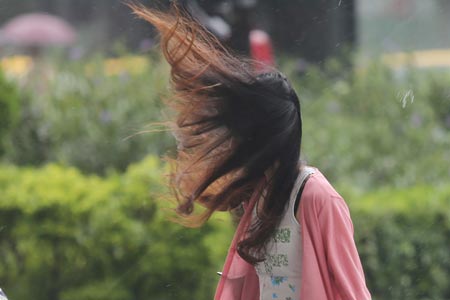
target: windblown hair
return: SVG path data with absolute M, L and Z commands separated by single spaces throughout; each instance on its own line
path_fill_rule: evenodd
M 238 244 L 238 253 L 248 262 L 253 264 L 265 260 L 265 247 L 282 217 L 295 181 L 298 176 L 302 127 L 299 101 L 287 79 L 277 70 L 261 74 L 255 74 L 254 62 L 232 54 L 210 33 L 199 24 L 186 12 L 174 5 L 166 12 L 130 3 L 135 14 L 154 25 L 159 33 L 162 52 L 171 67 L 171 84 L 174 94 L 170 104 L 175 110 L 175 120 L 171 128 L 177 140 L 177 157 L 173 160 L 174 168 L 170 176 L 170 186 L 178 202 L 177 212 L 191 226 L 201 226 L 216 210 L 233 210 L 249 200 L 252 195 L 259 194 L 258 220 L 252 223 L 245 236 Z M 207 208 L 200 216 L 193 213 L 195 201 Z

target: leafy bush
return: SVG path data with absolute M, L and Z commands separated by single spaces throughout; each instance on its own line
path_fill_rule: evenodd
M 232 221 L 225 215 L 221 214 L 201 229 L 187 229 L 167 221 L 163 215 L 164 204 L 156 201 L 163 189 L 160 179 L 163 169 L 154 156 L 130 167 L 125 174 L 110 173 L 106 178 L 82 175 L 77 169 L 50 165 L 40 169 L 20 168 L 4 165 L 0 168 L 0 283 L 12 299 L 64 299 L 211 299 L 218 279 L 214 272 L 221 269 L 233 231 Z M 430 299 L 441 300 L 450 299 L 450 289 L 447 283 L 450 275 L 450 209 L 450 185 L 438 186 L 423 185 L 408 189 L 384 188 L 372 193 L 363 193 L 350 186 L 342 186 L 340 190 L 350 206 L 355 229 L 355 237 L 366 274 L 367 283 L 375 299 L 408 300 Z
M 440 76 L 430 76 L 429 72 L 414 70 L 406 70 L 403 74 L 399 74 L 380 64 L 375 63 L 362 69 L 346 70 L 331 63 L 324 70 L 312 69 L 302 78 L 293 78 L 301 99 L 304 121 L 303 152 L 310 164 L 318 166 L 326 172 L 333 181 L 367 190 L 388 186 L 402 187 L 425 183 L 445 182 L 450 175 L 450 132 L 436 115 L 435 111 L 445 111 L 447 106 L 438 103 L 448 102 L 448 87 L 450 83 L 450 77 L 442 72 Z M 340 74 L 332 77 L 328 74 L 336 74 L 340 70 Z
M 450 298 L 450 287 L 447 282 L 450 275 L 450 254 L 448 250 L 450 246 L 450 185 L 440 187 L 423 185 L 408 189 L 384 189 L 361 196 L 355 194 L 347 196 L 351 208 L 358 248 L 364 267 L 367 282 L 374 299 L 437 299 L 442 300 Z
M 443 74 L 430 74 L 430 83 L 429 87 L 430 91 L 430 103 L 438 120 L 441 121 L 445 128 L 450 129 L 450 86 L 449 84 L 450 80 L 450 76 L 444 77 L 447 80 L 443 80 Z
M 157 59 L 152 60 L 142 57 L 124 57 L 120 59 L 106 59 L 98 57 L 84 62 L 68 62 L 61 66 L 38 65 L 42 70 L 37 69 L 31 72 L 23 93 L 21 122 L 13 131 L 12 147 L 7 156 L 8 160 L 16 164 L 23 165 L 31 164 L 38 165 L 52 160 L 75 166 L 85 172 L 104 174 L 107 169 L 125 170 L 131 162 L 139 161 L 149 153 L 160 154 L 174 144 L 165 132 L 148 134 L 139 132 L 155 130 L 147 125 L 153 122 L 161 120 L 161 100 L 166 92 L 168 68 Z
M 166 220 L 157 206 L 155 198 L 162 190 L 160 179 L 162 169 L 155 158 L 149 158 L 137 166 L 131 166 L 125 175 L 110 174 L 107 179 L 91 176 L 84 176 L 74 168 L 63 168 L 56 165 L 49 165 L 41 169 L 19 168 L 11 166 L 1 166 L 0 178 L 0 281 L 11 299 L 192 299 L 210 299 L 218 276 L 214 273 L 221 267 L 212 261 L 219 255 L 223 257 L 226 247 L 216 248 L 219 243 L 209 236 L 213 229 L 217 232 L 221 231 L 219 223 L 211 224 L 200 229 L 187 229 Z M 227 236 L 230 230 L 225 228 L 219 236 Z
M 412 186 L 418 183 L 442 182 L 449 177 L 450 151 L 450 131 L 447 125 L 450 78 L 446 72 L 407 69 L 401 74 L 377 62 L 365 67 L 346 68 L 332 60 L 321 70 L 312 68 L 302 77 L 290 74 L 299 94 L 302 104 L 304 123 L 303 151 L 306 159 L 326 172 L 334 182 L 354 185 L 366 190 L 386 185 L 401 186 Z M 31 76 L 23 94 L 21 121 L 13 132 L 13 145 L 6 156 L 11 161 L 18 164 L 41 164 L 52 160 L 75 166 L 86 172 L 105 173 L 107 169 L 125 170 L 129 163 L 139 160 L 149 153 L 158 155 L 173 147 L 173 140 L 164 132 L 133 135 L 137 131 L 151 129 L 144 126 L 151 122 L 163 120 L 161 100 L 167 93 L 168 69 L 158 56 L 144 57 L 125 56 L 117 59 L 95 58 L 83 61 L 67 62 L 61 66 L 51 66 L 47 72 L 34 72 L 41 77 Z M 282 67 L 289 74 L 292 63 L 289 59 L 289 63 Z M 41 74 L 49 74 L 44 80 Z
M 20 100 L 18 91 L 15 85 L 7 80 L 3 74 L 1 67 L 0 70 L 0 155 L 4 154 L 5 140 L 9 136 L 11 128 L 14 126 L 17 121 Z

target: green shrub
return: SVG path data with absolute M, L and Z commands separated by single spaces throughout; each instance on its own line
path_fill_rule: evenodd
M 149 124 L 161 120 L 162 109 L 161 100 L 167 91 L 168 72 L 167 66 L 157 59 L 126 57 L 114 60 L 97 57 L 81 62 L 67 62 L 63 65 L 40 66 L 45 70 L 32 72 L 24 88 L 22 103 L 23 110 L 20 124 L 14 129 L 11 151 L 6 155 L 11 162 L 21 165 L 40 165 L 49 161 L 58 162 L 75 166 L 85 172 L 103 174 L 109 169 L 124 171 L 131 162 L 139 161 L 149 153 L 160 154 L 172 146 L 173 142 L 165 132 L 139 133 L 154 130 Z M 51 69 L 52 75 L 43 78 L 42 73 L 50 73 L 46 68 Z M 139 70 L 133 71 L 132 65 Z
M 441 122 L 446 129 L 450 130 L 450 76 L 447 74 L 430 74 L 429 95 L 430 103 L 433 109 L 437 119 Z
M 0 155 L 4 155 L 5 149 L 4 149 L 6 140 L 9 136 L 11 128 L 16 124 L 18 115 L 19 105 L 20 100 L 18 91 L 15 85 L 11 82 L 6 79 L 0 67 Z
M 334 182 L 355 186 L 368 191 L 388 184 L 399 187 L 412 186 L 418 183 L 432 183 L 445 181 L 450 175 L 448 166 L 450 162 L 450 131 L 447 126 L 449 76 L 447 72 L 409 69 L 400 74 L 379 63 L 374 63 L 366 67 L 345 68 L 331 60 L 323 70 L 311 69 L 301 78 L 290 74 L 301 100 L 304 120 L 303 151 L 306 159 L 326 172 Z M 23 95 L 21 120 L 13 134 L 13 145 L 6 156 L 11 161 L 18 164 L 40 164 L 51 161 L 60 162 L 78 167 L 83 171 L 104 174 L 108 168 L 124 171 L 130 162 L 138 161 L 149 153 L 160 154 L 173 147 L 173 139 L 166 133 L 149 133 L 128 137 L 141 130 L 151 129 L 144 126 L 151 122 L 163 120 L 161 98 L 167 94 L 168 80 L 168 68 L 157 55 L 152 58 L 140 58 L 144 63 L 136 63 L 128 55 L 116 60 L 106 60 L 101 57 L 51 67 L 53 75 L 44 80 L 40 77 L 31 77 Z M 284 69 L 289 73 L 289 64 Z M 132 68 L 140 68 L 138 73 Z
M 449 167 L 450 161 L 450 132 L 436 116 L 435 110 L 445 110 L 447 106 L 434 104 L 449 100 L 444 98 L 450 84 L 450 78 L 444 75 L 431 77 L 428 72 L 416 70 L 406 70 L 404 74 L 398 74 L 377 62 L 365 68 L 350 70 L 338 77 L 331 78 L 328 71 L 313 69 L 304 76 L 294 81 L 300 96 L 304 118 L 303 148 L 305 157 L 310 164 L 318 166 L 327 173 L 332 181 L 355 186 L 361 189 L 368 190 L 386 186 L 404 187 L 424 183 L 446 182 L 450 175 Z
M 442 300 L 450 298 L 450 287 L 448 283 L 450 272 L 450 185 L 440 186 L 418 186 L 408 189 L 384 189 L 365 195 L 359 195 L 348 193 L 347 199 L 354 200 L 349 202 L 351 208 L 358 248 L 363 263 L 369 287 L 375 299 L 437 299 Z
M 107 179 L 91 176 L 84 176 L 74 168 L 63 168 L 56 165 L 49 165 L 40 169 L 20 168 L 5 165 L 0 168 L 0 281 L 11 299 L 96 299 L 210 299 L 218 276 L 214 273 L 221 267 L 211 259 L 223 258 L 226 246 L 212 249 L 220 244 L 209 236 L 214 227 L 216 232 L 221 230 L 217 222 L 199 229 L 187 229 L 166 220 L 154 199 L 163 190 L 160 181 L 162 169 L 155 158 L 149 158 L 139 165 L 131 166 L 125 175 L 110 174 Z M 220 236 L 227 236 L 229 230 L 225 228 Z M 214 247 L 207 245 L 212 242 Z
M 221 269 L 233 232 L 233 225 L 227 215 L 219 214 L 202 229 L 187 229 L 166 220 L 163 208 L 166 204 L 155 201 L 164 190 L 160 180 L 163 169 L 154 156 L 130 167 L 125 174 L 110 173 L 106 178 L 82 175 L 77 169 L 50 165 L 40 169 L 20 168 L 4 165 L 0 168 L 0 283 L 12 299 L 64 299 L 211 299 L 218 279 L 215 272 Z M 355 238 L 364 267 L 368 285 L 374 299 L 443 300 L 450 298 L 448 279 L 450 275 L 450 185 L 439 186 L 424 185 L 406 189 L 383 188 L 371 193 L 363 192 L 351 186 L 343 186 L 339 188 L 350 207 L 355 230 Z

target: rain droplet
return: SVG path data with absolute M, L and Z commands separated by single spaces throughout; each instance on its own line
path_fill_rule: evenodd
M 398 98 L 400 98 L 400 101 L 402 105 L 402 108 L 405 108 L 408 102 L 412 104 L 414 101 L 415 96 L 413 91 L 411 88 L 404 93 L 398 93 Z

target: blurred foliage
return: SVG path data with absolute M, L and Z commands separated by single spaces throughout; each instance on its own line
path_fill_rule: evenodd
M 350 206 L 355 230 L 355 238 L 366 275 L 366 280 L 374 300 L 380 299 L 437 299 L 441 300 L 450 299 L 450 287 L 447 282 L 450 275 L 450 254 L 448 250 L 450 246 L 450 184 L 438 187 L 431 185 L 419 185 L 415 187 L 398 189 L 386 188 L 366 194 L 351 193 L 347 191 L 346 198 Z
M 333 182 L 356 185 L 362 189 L 369 189 L 387 185 L 410 186 L 423 182 L 428 183 L 445 181 L 449 177 L 450 149 L 450 74 L 443 70 L 427 70 L 410 68 L 392 69 L 380 63 L 373 63 L 363 67 L 350 67 L 332 59 L 321 68 L 310 67 L 304 75 L 296 75 L 293 60 L 288 60 L 282 67 L 292 80 L 300 96 L 304 120 L 303 153 L 308 162 L 321 168 Z M 104 174 L 108 168 L 124 171 L 129 163 L 140 160 L 148 153 L 161 154 L 175 145 L 168 134 L 148 124 L 165 119 L 161 99 L 168 95 L 168 68 L 157 55 L 151 52 L 148 57 L 130 56 L 108 59 L 98 56 L 86 60 L 55 63 L 34 63 L 33 68 L 26 76 L 18 81 L 21 87 L 21 120 L 13 130 L 9 148 L 3 159 L 18 164 L 39 164 L 54 161 L 76 166 L 83 171 Z M 136 134 L 142 131 L 151 131 L 151 133 Z
M 51 165 L 36 169 L 2 165 L 0 172 L 0 281 L 11 299 L 60 299 L 64 300 L 79 299 L 127 299 L 211 299 L 218 279 L 215 272 L 221 269 L 233 230 L 231 218 L 221 213 L 201 229 L 188 229 L 166 220 L 167 203 L 157 201 L 165 191 L 161 181 L 163 169 L 156 157 L 150 157 L 137 164 L 131 165 L 124 174 L 110 173 L 104 178 L 82 174 L 74 168 Z M 351 186 L 340 189 L 350 206 L 356 233 L 355 237 L 373 299 L 409 300 L 424 299 L 444 300 L 450 297 L 448 282 L 450 274 L 450 213 L 448 206 L 450 199 L 450 184 L 440 186 L 422 185 L 411 188 L 384 188 L 375 192 L 363 193 Z
M 87 60 L 55 62 L 45 60 L 31 63 L 23 74 L 8 71 L 3 63 L 6 73 L 16 78 L 17 87 L 0 76 L 0 102 L 7 109 L 2 109 L 0 136 L 5 142 L 4 163 L 0 168 L 0 281 L 12 299 L 149 299 L 210 299 L 218 278 L 214 273 L 221 268 L 233 230 L 229 216 L 221 215 L 201 229 L 187 229 L 166 220 L 163 213 L 166 204 L 155 201 L 164 190 L 161 180 L 164 169 L 153 156 L 136 165 L 129 164 L 141 160 L 149 153 L 159 155 L 174 147 L 168 134 L 145 125 L 164 119 L 161 99 L 168 95 L 168 68 L 157 55 L 146 57 L 127 56 L 109 59 L 99 56 Z M 331 59 L 321 68 L 310 67 L 303 75 L 297 73 L 291 60 L 282 67 L 292 80 L 300 96 L 304 119 L 303 154 L 310 165 L 318 166 L 339 189 L 349 202 L 356 230 L 356 240 L 374 299 L 450 299 L 450 292 L 447 283 L 450 272 L 450 209 L 450 189 L 448 185 L 450 158 L 450 74 L 444 70 L 392 69 L 379 63 L 351 68 Z M 39 168 L 20 167 L 9 165 L 43 165 L 50 162 L 58 163 Z M 103 178 L 81 173 L 102 174 Z
M 221 226 L 218 220 L 199 229 L 188 229 L 166 220 L 162 209 L 157 210 L 158 205 L 155 199 L 163 190 L 160 180 L 163 170 L 156 157 L 150 157 L 139 164 L 130 166 L 125 174 L 110 173 L 105 179 L 94 176 L 84 176 L 74 168 L 64 168 L 53 164 L 37 169 L 2 166 L 0 172 L 0 281 L 11 299 L 60 299 L 64 300 L 79 299 L 182 299 L 210 299 L 218 278 L 216 274 L 222 263 L 215 263 L 225 255 L 227 239 L 232 232 L 231 226 Z
M 449 80 L 443 80 L 439 74 L 433 74 L 430 78 L 430 103 L 434 111 L 436 117 L 438 121 L 442 123 L 446 129 L 450 130 L 450 87 Z
M 8 76 L 16 77 L 20 77 L 29 72 L 31 69 L 33 65 L 33 61 L 31 57 L 27 56 L 19 55 L 13 55 L 15 56 L 2 57 L 4 58 L 0 59 L 0 63 L 1 69 L 5 71 Z
M 364 67 L 346 68 L 331 59 L 322 69 L 312 67 L 304 76 L 295 76 L 292 70 L 288 70 L 299 94 L 303 113 L 303 149 L 304 157 L 310 164 L 318 166 L 336 183 L 356 186 L 362 189 L 372 189 L 387 185 L 399 187 L 427 183 L 447 182 L 450 175 L 450 131 L 447 123 L 450 116 L 450 96 L 448 87 L 450 86 L 450 73 L 440 70 L 419 70 L 410 68 L 394 70 L 377 62 Z
M 11 130 L 16 124 L 18 116 L 20 105 L 20 98 L 19 93 L 17 87 L 6 79 L 1 68 L 0 71 L 0 156 L 5 152 L 5 140 L 10 136 Z
M 145 131 L 155 131 L 155 127 L 149 124 L 163 119 L 161 100 L 167 93 L 168 67 L 157 59 L 153 60 L 142 57 L 127 56 L 110 60 L 99 56 L 82 62 L 75 61 L 58 64 L 59 68 L 45 61 L 35 63 L 33 68 L 22 80 L 21 119 L 18 125 L 12 131 L 12 138 L 5 159 L 20 165 L 37 165 L 50 161 L 55 161 L 75 166 L 85 172 L 103 174 L 110 168 L 122 171 L 132 162 L 140 160 L 148 153 L 161 154 L 173 145 L 172 139 L 164 132 L 145 133 Z

